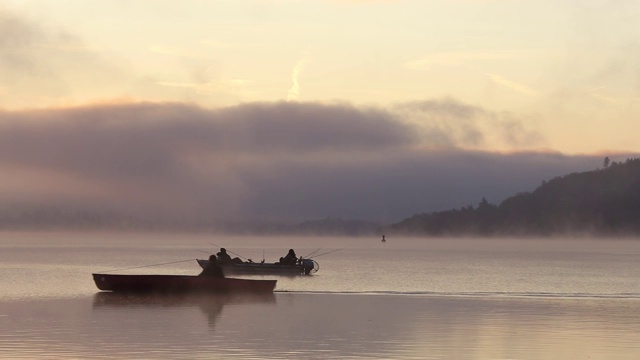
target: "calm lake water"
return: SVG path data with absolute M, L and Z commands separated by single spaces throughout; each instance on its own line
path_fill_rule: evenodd
M 640 359 L 640 240 L 445 239 L 391 238 L 384 244 L 378 238 L 288 237 L 281 238 L 151 234 L 1 233 L 0 238 L 0 358 L 5 359 L 236 359 L 325 359 L 329 358 L 434 359 Z M 200 270 L 195 261 L 222 247 L 253 260 L 275 261 L 293 247 L 299 255 L 326 254 L 315 258 L 321 269 L 312 276 L 285 277 L 265 276 L 279 280 L 274 294 L 266 296 L 228 295 L 137 296 L 98 292 L 90 273 L 107 272 L 130 274 L 197 274 Z

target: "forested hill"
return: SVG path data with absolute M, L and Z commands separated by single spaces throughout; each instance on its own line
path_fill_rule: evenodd
M 483 198 L 477 207 L 470 206 L 453 210 L 417 215 L 387 227 L 384 232 L 400 234 L 418 234 L 443 236 L 452 235 L 552 235 L 575 234 L 620 235 L 640 235 L 640 158 L 629 159 L 622 163 L 610 163 L 606 157 L 603 169 L 557 177 L 543 184 L 532 192 L 521 193 L 508 198 L 499 205 L 492 205 Z

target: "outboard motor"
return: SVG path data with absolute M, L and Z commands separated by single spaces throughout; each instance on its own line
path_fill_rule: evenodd
M 308 275 L 314 270 L 315 266 L 315 261 L 311 259 L 302 259 L 301 261 L 301 265 L 306 276 L 307 275 Z M 317 271 L 316 269 L 314 272 Z

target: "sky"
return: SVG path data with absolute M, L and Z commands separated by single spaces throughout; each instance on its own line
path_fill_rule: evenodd
M 515 193 L 530 190 L 551 177 L 598 168 L 606 155 L 617 161 L 640 152 L 640 47 L 640 8 L 635 1 L 411 0 L 133 0 L 0 0 L 0 201 L 10 208 L 49 206 L 119 211 L 170 218 L 263 219 L 354 218 L 390 222 L 418 213 L 476 204 L 484 197 L 494 204 Z

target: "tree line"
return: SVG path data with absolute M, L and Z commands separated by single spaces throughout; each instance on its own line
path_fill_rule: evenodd
M 531 192 L 520 193 L 508 198 L 498 205 L 493 205 L 483 198 L 477 207 L 469 206 L 445 211 L 419 214 L 384 228 L 383 232 L 402 234 L 421 234 L 435 236 L 458 236 L 465 235 L 498 236 L 526 235 L 545 236 L 569 234 L 620 235 L 631 235 L 640 234 L 640 158 L 631 158 L 623 162 L 612 162 L 608 157 L 604 159 L 603 168 L 586 172 L 569 174 L 545 181 L 537 188 Z

